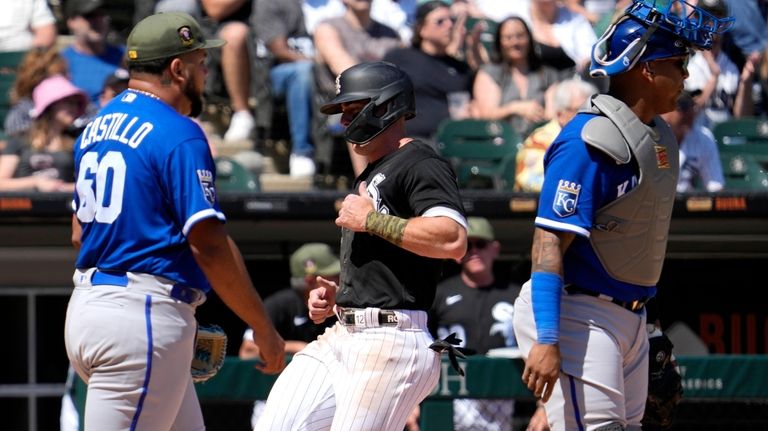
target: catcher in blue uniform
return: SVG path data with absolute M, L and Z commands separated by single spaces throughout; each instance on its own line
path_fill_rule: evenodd
M 526 361 L 522 381 L 543 401 L 552 430 L 609 430 L 640 429 L 648 390 L 649 347 L 645 303 L 654 296 L 666 250 L 668 232 L 678 173 L 678 145 L 660 114 L 674 110 L 687 74 L 686 66 L 692 48 L 709 49 L 714 33 L 725 32 L 733 20 L 719 19 L 682 1 L 635 0 L 594 46 L 590 71 L 593 76 L 611 76 L 608 94 L 594 96 L 577 116 L 567 123 L 545 155 L 545 177 L 535 224 L 532 252 L 532 275 L 515 303 L 514 330 Z

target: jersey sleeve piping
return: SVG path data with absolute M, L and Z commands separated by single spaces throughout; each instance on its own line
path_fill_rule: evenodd
M 541 217 L 535 217 L 535 225 L 542 227 L 551 228 L 555 230 L 562 231 L 571 232 L 587 238 L 591 237 L 590 236 L 590 231 L 581 227 L 574 225 L 555 221 L 551 220 Z
M 182 231 L 185 236 L 187 236 L 192 227 L 199 221 L 211 217 L 216 217 L 223 222 L 227 220 L 224 214 L 212 208 L 195 213 L 191 216 L 187 221 L 184 226 Z
M 423 213 L 421 217 L 437 217 L 442 216 L 447 217 L 452 219 L 466 229 L 468 228 L 467 223 L 465 218 L 462 214 L 455 210 L 447 207 L 438 206 L 430 208 Z

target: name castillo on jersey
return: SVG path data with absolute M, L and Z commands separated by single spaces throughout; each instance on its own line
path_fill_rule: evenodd
M 82 133 L 82 137 L 79 148 L 84 149 L 90 145 L 106 140 L 118 142 L 125 144 L 134 149 L 138 147 L 155 126 L 148 121 L 138 124 L 138 117 L 118 112 L 112 112 L 97 117 L 87 125 Z M 127 92 L 121 97 L 121 101 L 129 103 L 136 99 L 137 95 L 133 93 Z

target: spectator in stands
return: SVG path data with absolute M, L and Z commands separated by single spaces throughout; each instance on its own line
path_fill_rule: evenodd
M 564 3 L 566 7 L 573 12 L 583 15 L 594 27 L 601 21 L 613 14 L 616 3 L 616 0 L 565 0 Z
M 292 355 L 303 349 L 307 343 L 316 339 L 328 327 L 333 325 L 337 319 L 329 319 L 321 324 L 315 324 L 309 318 L 307 303 L 310 291 L 316 287 L 316 277 L 321 277 L 339 283 L 340 262 L 329 246 L 322 243 L 306 243 L 299 248 L 290 256 L 291 288 L 281 290 L 264 299 L 264 306 L 273 324 L 285 342 L 285 352 Z M 240 359 L 259 358 L 259 350 L 253 339 L 253 329 L 246 329 L 239 352 Z M 251 422 L 254 428 L 266 401 L 260 400 L 255 402 Z
M 53 46 L 56 40 L 57 34 L 55 19 L 46 0 L 0 0 L 0 39 L 0 52 L 21 51 L 26 51 L 33 48 L 49 48 Z
M 767 21 L 768 7 L 764 0 L 725 0 L 730 15 L 734 17 L 736 25 L 724 35 L 724 42 L 723 47 L 730 59 L 741 69 L 748 59 L 754 63 L 764 50 L 768 49 L 768 25 Z M 719 3 L 721 0 L 699 0 L 700 6 L 705 7 Z
M 62 50 L 61 54 L 67 61 L 71 79 L 75 85 L 85 91 L 91 101 L 96 102 L 101 91 L 105 79 L 123 64 L 124 47 L 113 45 L 107 42 L 107 35 L 110 30 L 110 19 L 103 9 L 103 0 L 68 0 L 66 4 L 67 26 L 74 38 L 72 45 Z
M 699 114 L 698 122 L 711 129 L 717 124 L 730 119 L 750 115 L 753 109 L 752 92 L 752 82 L 755 70 L 757 58 L 748 59 L 741 71 L 722 49 L 722 35 L 714 34 L 711 51 L 698 51 L 691 57 L 688 67 L 689 76 L 685 81 L 685 89 L 693 94 Z M 701 9 L 719 18 L 727 17 L 729 12 L 724 0 L 701 0 Z
M 102 88 L 102 91 L 99 96 L 99 107 L 103 107 L 108 102 L 118 94 L 127 89 L 129 80 L 129 72 L 124 68 L 117 68 L 114 73 L 106 78 Z
M 468 64 L 451 56 L 448 51 L 454 37 L 453 22 L 449 7 L 441 1 L 427 1 L 417 8 L 412 47 L 396 48 L 385 54 L 384 60 L 395 64 L 407 73 L 414 84 L 416 105 L 419 115 L 407 123 L 408 135 L 431 143 L 440 122 L 449 118 L 448 101 L 448 93 L 466 92 L 471 94 L 474 73 Z
M 200 0 L 134 0 L 134 8 L 133 23 L 135 24 L 144 18 L 154 13 L 175 11 L 188 13 L 197 19 L 201 16 Z
M 328 19 L 317 25 L 314 35 L 314 40 L 318 55 L 318 89 L 325 100 L 329 100 L 335 95 L 336 87 L 335 78 L 347 68 L 364 61 L 374 61 L 381 60 L 386 52 L 401 45 L 401 41 L 397 32 L 393 29 L 372 19 L 370 14 L 371 10 L 371 0 L 343 0 L 346 10 L 343 16 Z M 367 164 L 366 158 L 357 154 L 352 150 L 352 144 L 347 144 L 355 176 L 359 175 Z M 335 115 L 336 123 L 341 115 Z
M 520 9 L 519 14 L 528 24 L 532 31 L 536 45 L 536 49 L 544 64 L 559 70 L 562 78 L 567 78 L 575 73 L 582 74 L 589 68 L 592 47 L 597 40 L 596 35 L 589 21 L 583 16 L 573 12 L 556 0 L 529 0 L 529 7 Z
M 202 11 L 207 19 L 200 20 L 204 28 L 211 36 L 226 40 L 227 44 L 222 47 L 220 54 L 220 68 L 223 76 L 223 80 L 233 113 L 231 117 L 229 126 L 223 137 L 225 141 L 237 141 L 251 138 L 255 128 L 255 120 L 250 110 L 249 101 L 251 86 L 251 62 L 247 44 L 250 31 L 250 27 L 248 21 L 252 12 L 252 0 L 201 0 Z
M 678 142 L 680 155 L 679 159 L 680 167 L 677 188 L 677 192 L 686 192 L 698 189 L 710 192 L 717 192 L 723 189 L 724 185 L 723 171 L 718 149 L 714 136 L 710 130 L 695 122 L 696 112 L 696 107 L 690 93 L 684 92 L 677 101 L 676 110 L 663 114 L 662 118 L 668 123 Z
M 57 75 L 45 79 L 33 90 L 34 107 L 32 113 L 33 123 L 25 138 L 10 138 L 0 153 L 0 190 L 34 190 L 43 192 L 62 191 L 74 191 L 74 165 L 72 147 L 76 134 L 69 131 L 76 119 L 84 114 L 88 100 L 86 95 L 63 76 Z
M 468 217 L 467 244 L 467 254 L 458 262 L 461 266 L 460 273 L 439 283 L 428 320 L 431 332 L 436 339 L 443 339 L 454 332 L 462 341 L 462 346 L 475 350 L 479 354 L 487 354 L 491 349 L 517 347 L 512 325 L 514 310 L 513 304 L 519 293 L 520 286 L 498 277 L 494 274 L 494 264 L 500 253 L 500 244 L 495 238 L 493 228 L 487 219 L 478 217 Z M 453 431 L 483 430 L 492 431 L 511 430 L 514 410 L 514 400 L 453 399 Z
M 564 125 L 574 117 L 578 111 L 592 95 L 598 93 L 598 89 L 592 84 L 577 78 L 571 78 L 557 84 L 553 94 L 552 103 L 555 116 L 552 120 L 532 131 L 525 139 L 522 146 L 516 156 L 516 165 L 514 190 L 526 192 L 540 192 L 543 181 L 544 172 L 543 161 L 546 151 L 557 136 Z
M 520 136 L 526 136 L 532 126 L 552 117 L 546 102 L 550 97 L 551 92 L 558 79 L 557 70 L 543 64 L 533 48 L 533 37 L 524 20 L 518 17 L 510 17 L 500 23 L 495 36 L 494 44 L 500 58 L 499 62 L 482 65 L 474 82 L 473 92 L 475 100 L 476 117 L 484 119 L 509 121 Z
M 32 122 L 30 111 L 35 107 L 32 98 L 32 94 L 35 87 L 46 78 L 55 75 L 68 75 L 67 62 L 60 56 L 58 51 L 52 48 L 37 48 L 29 51 L 24 57 L 19 65 L 17 75 L 10 92 L 11 107 L 4 121 L 4 130 L 7 135 L 14 136 L 20 136 L 27 132 Z
M 294 177 L 303 177 L 315 175 L 316 166 L 313 157 L 315 150 L 312 139 L 313 99 L 314 89 L 313 60 L 315 55 L 313 40 L 306 31 L 301 0 L 286 0 L 277 2 L 272 0 L 256 0 L 253 23 L 258 41 L 268 50 L 271 55 L 269 74 L 271 89 L 273 98 L 284 98 L 287 112 L 292 146 L 289 162 L 290 175 Z
M 412 40 L 413 34 L 413 27 L 417 5 L 423 1 L 412 0 L 372 0 L 371 15 L 373 19 L 397 31 L 403 43 L 407 43 Z

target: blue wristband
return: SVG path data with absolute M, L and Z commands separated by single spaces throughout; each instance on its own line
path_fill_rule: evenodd
M 532 303 L 534 316 L 537 332 L 537 342 L 540 344 L 556 344 L 559 339 L 560 299 L 563 282 L 560 276 L 556 274 L 545 272 L 533 272 L 531 279 Z

